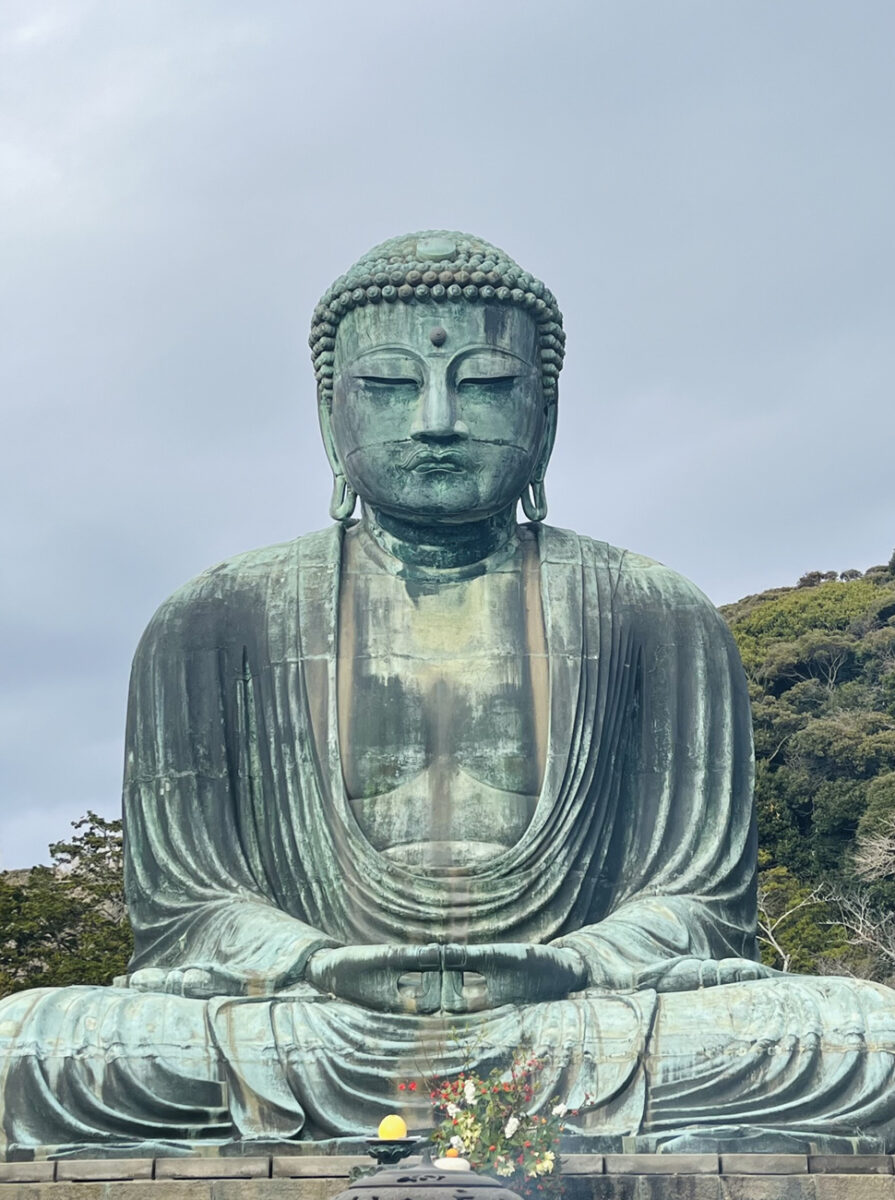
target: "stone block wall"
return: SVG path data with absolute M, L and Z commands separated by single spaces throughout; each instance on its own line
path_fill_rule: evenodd
M 565 1200 L 895 1200 L 895 1177 L 891 1155 L 850 1156 L 785 1154 L 681 1155 L 631 1154 L 570 1154 L 563 1158 L 563 1188 Z M 274 1155 L 237 1158 L 79 1159 L 0 1164 L 0 1200 L 218 1200 L 328 1200 L 347 1188 L 350 1168 L 369 1164 L 367 1157 Z

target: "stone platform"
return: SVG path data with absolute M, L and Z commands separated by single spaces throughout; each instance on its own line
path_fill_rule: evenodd
M 563 1189 L 566 1200 L 895 1200 L 895 1177 L 891 1155 L 710 1154 L 571 1154 L 563 1157 Z M 0 1164 L 0 1200 L 16 1197 L 35 1200 L 328 1200 L 347 1188 L 351 1168 L 370 1164 L 369 1158 L 358 1156 L 275 1155 L 237 1158 L 199 1157 L 45 1161 Z

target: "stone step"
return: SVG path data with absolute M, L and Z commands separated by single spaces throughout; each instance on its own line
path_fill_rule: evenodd
M 895 1180 L 892 1157 L 887 1155 L 693 1154 L 569 1154 L 562 1157 L 564 1200 L 895 1200 Z M 329 1200 L 347 1188 L 351 1168 L 371 1163 L 365 1156 L 279 1155 L 247 1157 L 192 1157 L 93 1159 L 0 1163 L 0 1200 L 200 1200 Z

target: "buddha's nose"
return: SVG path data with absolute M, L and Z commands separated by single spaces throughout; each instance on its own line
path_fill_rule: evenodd
M 434 372 L 421 391 L 417 415 L 411 427 L 411 437 L 415 440 L 445 441 L 465 438 L 469 436 L 468 426 L 458 417 L 456 392 L 449 386 L 447 378 Z

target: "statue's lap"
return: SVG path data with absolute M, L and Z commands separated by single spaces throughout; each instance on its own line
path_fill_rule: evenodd
M 522 1042 L 549 1059 L 542 1089 L 582 1109 L 578 1129 L 605 1135 L 668 1130 L 721 1123 L 786 1124 L 787 1096 L 799 1095 L 799 1127 L 824 1135 L 841 1127 L 843 1111 L 861 1107 L 863 1132 L 889 1140 L 888 1101 L 895 1066 L 895 1014 L 887 989 L 855 980 L 791 976 L 726 985 L 693 993 L 588 994 L 537 1005 L 512 1006 L 464 1017 L 378 1014 L 341 1001 L 321 1001 L 285 994 L 263 1000 L 235 999 L 202 1000 L 109 988 L 67 988 L 22 993 L 0 1001 L 0 1053 L 26 1107 L 40 1112 L 42 1097 L 55 1096 L 92 1138 L 109 1140 L 119 1120 L 134 1123 L 140 1110 L 150 1113 L 154 1136 L 184 1137 L 192 1125 L 197 1142 L 235 1136 L 324 1138 L 373 1129 L 383 1112 L 398 1105 L 420 1129 L 429 1124 L 428 1088 L 398 1092 L 400 1082 L 456 1072 L 470 1059 L 478 1071 L 489 1070 Z M 20 1141 L 13 1113 L 7 1140 Z M 103 1097 L 100 1106 L 83 1097 Z

